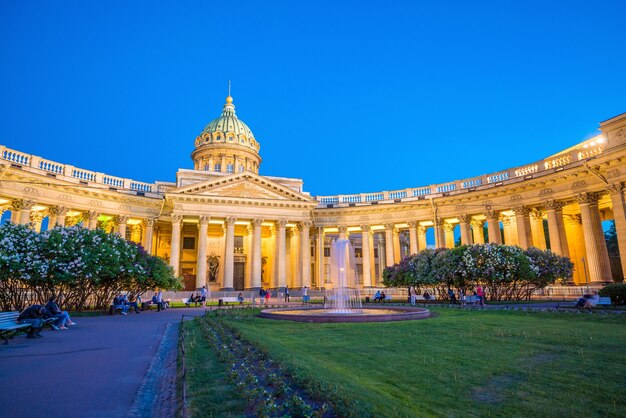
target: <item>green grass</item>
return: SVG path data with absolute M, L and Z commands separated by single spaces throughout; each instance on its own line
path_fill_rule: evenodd
M 318 379 L 337 385 L 358 403 L 360 416 L 622 416 L 626 406 L 626 357 L 623 350 L 626 345 L 626 318 L 621 315 L 601 315 L 450 310 L 433 307 L 436 317 L 420 321 L 360 324 L 314 324 L 258 319 L 232 322 L 246 338 L 259 343 L 268 349 L 272 357 Z M 202 373 L 211 385 L 220 385 L 224 378 L 214 372 Z M 195 399 L 197 392 L 190 391 Z M 211 357 L 208 352 L 202 358 Z
M 226 382 L 226 374 L 224 369 L 210 349 L 207 341 L 203 338 L 199 323 L 195 321 L 185 321 L 182 332 L 186 333 L 185 337 L 187 369 L 187 383 L 188 393 L 194 395 L 188 397 L 189 401 L 189 410 L 190 416 L 215 417 L 242 417 L 246 406 L 244 398 L 237 392 L 235 387 Z

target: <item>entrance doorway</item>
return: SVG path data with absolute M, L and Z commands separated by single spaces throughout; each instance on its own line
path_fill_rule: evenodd
M 235 290 L 240 291 L 244 290 L 245 280 L 245 262 L 234 262 L 233 281 L 233 286 Z

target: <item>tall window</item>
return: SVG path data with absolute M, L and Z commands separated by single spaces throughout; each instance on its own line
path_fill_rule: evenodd
M 232 164 L 227 164 L 226 172 L 229 173 L 233 173 L 234 171 L 234 165 Z
M 243 172 L 244 170 L 244 166 L 242 165 L 240 165 L 238 170 L 239 172 Z
M 216 163 L 215 165 L 214 163 L 214 171 L 217 172 L 221 172 L 221 165 L 220 163 Z

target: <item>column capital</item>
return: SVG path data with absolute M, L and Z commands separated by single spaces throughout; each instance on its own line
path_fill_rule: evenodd
M 339 226 L 338 229 L 339 233 L 343 234 L 347 234 L 348 233 L 348 229 L 347 226 Z
M 171 217 L 172 223 L 182 223 L 183 219 L 183 215 L 179 214 L 172 214 Z
M 510 225 L 512 221 L 511 218 L 512 217 L 504 216 L 504 215 L 499 218 L 503 225 Z
M 601 193 L 595 192 L 581 192 L 583 193 L 579 193 L 576 197 L 578 201 L 579 204 L 597 204 L 601 197 Z
M 370 229 L 371 229 L 369 225 L 361 225 L 360 227 L 362 231 L 362 232 L 366 232 L 366 233 L 370 231 Z
M 123 215 L 116 215 L 114 218 L 115 223 L 116 223 L 119 225 L 127 224 L 128 220 L 129 220 L 129 216 Z
M 29 210 L 37 203 L 31 200 L 19 199 L 20 200 L 15 200 L 11 202 L 11 205 L 12 209 L 19 210 Z
M 621 194 L 622 193 L 624 189 L 624 185 L 620 182 L 616 182 L 608 185 L 607 188 L 611 195 Z
M 534 209 L 530 214 L 530 218 L 535 221 L 539 221 L 542 220 L 545 213 L 541 210 L 537 209 Z
M 312 222 L 308 221 L 303 221 L 298 223 L 298 229 L 301 230 L 306 229 L 304 228 L 309 228 L 312 226 Z
M 443 226 L 444 231 L 449 232 L 450 232 L 454 231 L 455 225 L 455 224 L 447 222 L 445 222 L 444 221 Z
M 143 223 L 146 228 L 154 228 L 155 218 L 146 218 L 148 219 L 144 219 Z
M 579 225 L 582 224 L 582 218 L 580 214 L 575 214 L 573 215 L 564 215 L 564 219 L 566 220 L 571 224 Z
M 389 230 L 393 231 L 394 228 L 394 224 L 392 223 L 386 223 L 388 224 L 384 224 L 384 228 L 387 230 Z
M 499 220 L 500 216 L 500 212 L 495 210 L 491 210 L 489 209 L 485 211 L 486 218 L 493 221 L 494 219 L 495 221 Z
M 285 228 L 288 222 L 287 220 L 281 220 L 283 219 L 275 221 L 275 224 L 277 228 Z
M 409 221 L 408 224 L 410 228 L 416 228 L 419 224 L 419 222 L 415 220 L 411 220 L 413 221 Z
M 261 227 L 262 223 L 263 223 L 263 219 L 252 219 L 251 224 L 252 225 L 255 227 Z
M 208 225 L 209 222 L 211 218 L 210 216 L 200 216 L 199 219 L 199 225 Z
M 227 217 L 225 220 L 225 225 L 230 226 L 234 226 L 236 221 L 237 221 L 237 218 L 233 217 Z
M 52 206 L 48 208 L 48 210 L 49 214 L 54 215 L 58 215 L 62 216 L 66 215 L 69 211 L 70 209 L 66 207 L 62 206 Z
M 471 222 L 472 218 L 472 216 L 467 214 L 462 214 L 458 216 L 460 223 L 468 224 Z
M 553 200 L 549 200 L 544 203 L 544 207 L 549 210 L 553 210 L 557 211 L 562 210 L 562 209 L 565 205 L 565 203 L 561 201 Z
M 513 208 L 515 215 L 529 216 L 532 210 L 532 208 L 525 206 L 521 205 Z
M 44 215 L 42 212 L 32 211 L 30 213 L 30 221 L 34 223 L 40 222 L 43 220 L 44 216 Z
M 418 235 L 422 235 L 426 233 L 427 229 L 427 227 L 423 225 L 419 224 L 418 223 L 417 229 Z

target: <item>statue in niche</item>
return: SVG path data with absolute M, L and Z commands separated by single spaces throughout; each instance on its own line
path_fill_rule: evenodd
M 261 280 L 263 283 L 263 279 L 265 275 L 265 267 L 267 263 L 268 260 L 267 259 L 268 257 L 267 256 L 263 256 L 261 259 L 261 265 L 262 263 L 261 270 Z
M 215 282 L 217 281 L 217 277 L 219 266 L 219 257 L 214 255 L 210 255 L 207 260 L 208 264 L 208 269 L 207 273 L 209 282 Z

